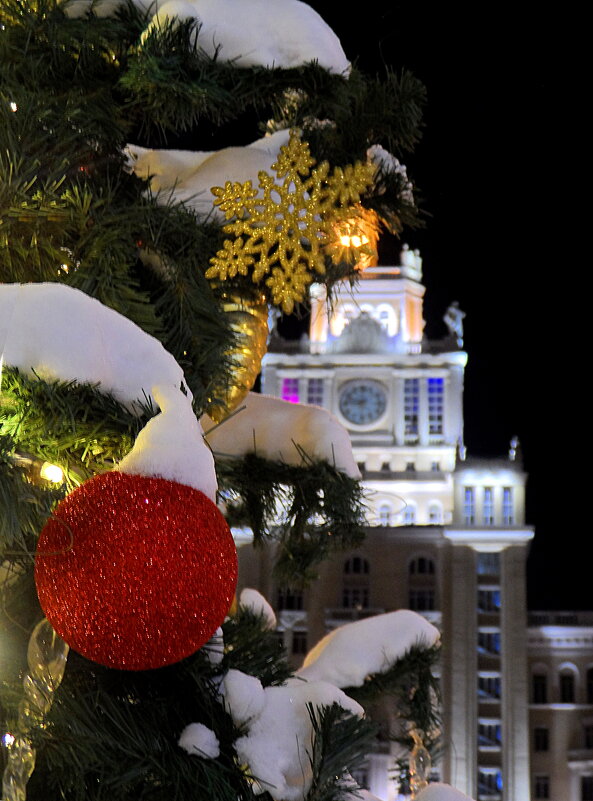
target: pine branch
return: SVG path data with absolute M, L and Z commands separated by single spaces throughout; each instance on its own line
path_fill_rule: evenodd
M 253 529 L 255 546 L 273 542 L 278 545 L 275 573 L 280 583 L 293 587 L 304 586 L 316 577 L 315 567 L 331 553 L 354 547 L 363 540 L 365 509 L 361 484 L 326 463 L 312 462 L 302 467 L 296 467 L 277 462 L 269 462 L 251 453 L 241 459 L 233 460 L 218 459 L 217 470 L 221 491 L 226 504 L 228 516 L 232 525 L 248 525 Z
M 56 695 L 47 726 L 38 732 L 36 744 L 39 749 L 36 769 L 29 786 L 32 797 L 49 787 L 50 797 L 62 798 L 66 801 L 128 801 L 132 798 L 150 801 L 185 801 L 189 798 L 215 798 L 224 801 L 250 800 L 253 794 L 242 773 L 235 768 L 232 742 L 238 734 L 208 680 L 197 681 L 193 657 L 180 665 L 144 673 L 113 671 L 91 664 L 71 652 L 66 676 Z M 220 743 L 221 755 L 216 759 L 204 759 L 189 755 L 176 744 L 185 726 L 193 722 L 202 722 L 214 731 Z
M 3 371 L 2 402 L 0 409 L 0 433 L 13 438 L 15 447 L 42 460 L 59 464 L 65 472 L 65 483 L 70 489 L 95 473 L 111 469 L 131 448 L 137 434 L 155 412 L 147 403 L 143 408 L 144 416 L 136 417 L 113 398 L 91 385 L 65 381 L 47 382 L 38 378 L 25 376 L 15 369 L 5 367 Z
M 223 625 L 225 652 L 222 666 L 225 671 L 232 668 L 238 669 L 245 673 L 255 676 L 266 686 L 282 684 L 289 678 L 292 672 L 286 660 L 286 655 L 282 646 L 275 633 L 271 631 L 261 616 L 257 616 L 245 608 L 239 607 L 237 613 L 228 618 Z
M 368 720 L 359 718 L 347 712 L 337 704 L 319 709 L 309 706 L 309 713 L 315 734 L 310 759 L 313 772 L 313 781 L 305 801 L 344 801 L 356 793 L 357 784 L 349 777 L 353 771 L 362 766 L 371 751 L 377 728 Z
M 64 490 L 55 488 L 48 484 L 44 486 L 35 486 L 27 477 L 24 469 L 15 464 L 12 458 L 14 451 L 14 441 L 9 437 L 0 435 L 0 560 L 7 550 L 11 552 L 11 561 L 17 565 L 31 559 L 37 533 L 48 517 L 54 504 L 65 494 Z
M 361 687 L 344 688 L 344 692 L 362 705 L 366 705 L 386 696 L 391 697 L 394 701 L 393 707 L 398 719 L 404 723 L 410 723 L 418 730 L 424 734 L 425 742 L 429 744 L 434 737 L 439 724 L 437 709 L 439 690 L 437 681 L 431 670 L 438 659 L 440 651 L 439 647 L 428 648 L 415 646 L 385 672 L 370 675 Z M 410 746 L 410 738 L 405 735 L 397 740 Z

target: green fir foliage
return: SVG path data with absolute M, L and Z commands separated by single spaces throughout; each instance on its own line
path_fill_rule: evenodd
M 219 481 L 229 520 L 236 525 L 248 525 L 254 531 L 255 546 L 276 543 L 275 575 L 280 584 L 293 587 L 304 586 L 317 577 L 316 567 L 333 552 L 353 548 L 364 540 L 364 497 L 359 483 L 325 462 L 314 462 L 303 453 L 303 466 L 295 466 L 266 460 L 254 454 L 248 454 L 242 459 L 226 460 L 220 457 L 217 462 Z
M 435 732 L 438 726 L 438 717 L 437 713 L 439 696 L 438 682 L 432 672 L 438 659 L 440 648 L 435 646 L 431 648 L 415 646 L 385 672 L 369 675 L 362 686 L 345 688 L 345 692 L 363 705 L 375 702 L 379 699 L 388 697 L 392 699 L 393 709 L 397 711 L 397 718 L 403 722 L 404 731 L 408 723 L 423 734 L 425 744 L 435 739 Z M 401 740 L 408 745 L 410 739 L 404 735 Z
M 225 649 L 223 664 L 224 671 L 233 668 L 258 678 L 264 687 L 281 684 L 290 676 L 292 672 L 286 660 L 284 649 L 274 631 L 271 631 L 264 618 L 239 605 L 237 612 L 226 620 L 223 626 Z
M 368 754 L 372 749 L 376 732 L 376 726 L 366 718 L 360 718 L 347 712 L 338 705 L 334 705 L 320 709 L 308 707 L 315 735 L 310 761 L 313 772 L 313 782 L 306 801 L 344 801 L 356 794 L 357 786 L 352 778 L 344 778 L 336 783 L 336 777 L 350 776 L 351 773 L 362 767 Z
M 43 751 L 43 760 L 31 779 L 32 797 L 62 798 L 66 801 L 121 801 L 135 799 L 146 801 L 185 801 L 190 798 L 212 798 L 223 801 L 253 798 L 250 787 L 241 771 L 235 769 L 232 741 L 239 735 L 219 698 L 203 653 L 199 653 L 173 667 L 140 673 L 110 670 L 90 663 L 75 654 L 70 655 L 66 675 L 53 704 L 47 727 L 39 732 L 37 743 Z M 189 722 L 201 722 L 216 733 L 222 754 L 215 760 L 189 754 L 178 746 L 179 737 Z M 47 787 L 50 795 L 42 796 Z
M 333 75 L 313 63 L 295 69 L 240 68 L 202 53 L 198 23 L 169 24 L 140 40 L 148 17 L 129 2 L 105 19 L 92 13 L 71 19 L 56 0 L 0 0 L 0 281 L 5 282 L 61 282 L 98 299 L 159 339 L 183 368 L 197 414 L 219 399 L 231 378 L 228 353 L 234 337 L 221 305 L 226 288 L 245 297 L 254 290 L 241 275 L 224 287 L 211 287 L 203 274 L 225 238 L 215 220 L 199 220 L 189 207 L 155 196 L 126 168 L 125 145 L 131 142 L 144 146 L 209 150 L 252 142 L 265 132 L 288 126 L 301 128 L 317 160 L 328 159 L 332 168 L 365 159 L 368 147 L 378 143 L 401 159 L 418 141 L 424 90 L 406 71 L 367 78 L 354 66 L 349 78 Z M 239 766 L 232 744 L 239 734 L 217 692 L 222 677 L 231 667 L 258 678 L 264 686 L 283 684 L 291 672 L 278 639 L 265 620 L 240 607 L 224 622 L 224 657 L 215 661 L 204 649 L 171 668 L 135 673 L 108 670 L 72 653 L 46 723 L 33 732 L 38 761 L 27 788 L 27 799 L 55 801 L 254 801 L 246 766 Z M 116 467 L 155 410 L 141 398 L 135 414 L 92 385 L 25 374 L 5 364 L 1 373 L 0 424 L 0 708 L 4 732 L 16 726 L 29 632 L 42 616 L 34 588 L 33 555 L 38 535 L 59 499 L 90 476 Z M 216 458 L 222 498 L 231 524 L 252 526 L 256 544 L 273 546 L 278 583 L 298 588 L 315 577 L 317 564 L 336 550 L 356 547 L 364 535 L 364 500 L 360 484 L 328 464 L 314 462 L 304 453 L 301 468 L 266 461 L 255 453 L 236 460 Z M 374 731 L 371 724 L 333 707 L 309 710 L 316 735 L 309 755 L 314 780 L 306 801 L 343 801 L 353 788 L 338 777 L 356 768 L 369 750 Z M 427 733 L 432 726 L 431 653 L 419 649 L 350 694 L 366 702 L 381 692 L 394 695 L 401 715 Z M 400 173 L 380 173 L 362 200 L 393 233 L 419 221 L 408 183 Z M 199 721 L 215 732 L 222 751 L 216 760 L 188 754 L 177 745 L 184 727 Z M 38 479 L 31 468 L 46 460 L 62 466 L 66 482 L 58 487 Z M 327 262 L 326 285 L 351 274 L 352 268 Z
M 95 386 L 67 381 L 46 381 L 34 376 L 28 377 L 11 368 L 4 368 L 2 380 L 2 404 L 0 408 L 0 432 L 13 438 L 16 450 L 33 455 L 38 459 L 60 465 L 65 473 L 67 486 L 71 489 L 96 473 L 112 469 L 131 448 L 138 433 L 155 412 L 145 398 L 143 415 L 133 414 L 111 396 L 100 392 Z

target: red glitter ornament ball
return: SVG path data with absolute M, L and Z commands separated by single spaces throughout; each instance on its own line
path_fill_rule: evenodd
M 202 493 L 190 487 L 163 479 L 129 475 L 115 471 L 96 476 L 79 487 L 60 503 L 41 533 L 37 550 L 35 573 L 39 601 L 51 625 L 74 650 L 91 660 L 116 669 L 141 670 L 163 667 L 189 656 L 207 642 L 224 619 L 234 597 L 237 577 L 237 555 L 230 530 L 216 506 Z

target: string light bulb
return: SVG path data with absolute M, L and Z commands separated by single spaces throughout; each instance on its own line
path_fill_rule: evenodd
M 10 459 L 15 466 L 24 470 L 28 478 L 32 483 L 37 484 L 41 481 L 45 481 L 55 484 L 62 484 L 65 478 L 64 472 L 60 466 L 47 461 L 42 461 L 31 455 L 15 452 Z
M 64 473 L 61 467 L 46 461 L 41 466 L 39 473 L 39 477 L 51 483 L 62 484 L 64 480 Z

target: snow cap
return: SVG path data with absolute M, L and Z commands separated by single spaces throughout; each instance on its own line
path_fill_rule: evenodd
M 254 615 L 263 616 L 269 630 L 275 630 L 277 623 L 275 614 L 272 608 L 266 599 L 255 589 L 246 588 L 242 590 L 239 599 L 239 605 L 250 610 Z
M 210 500 L 215 501 L 217 487 L 213 457 L 202 436 L 202 430 L 191 407 L 191 394 L 180 391 L 184 381 L 183 371 L 174 358 L 159 342 L 128 319 L 77 289 L 56 283 L 0 284 L 1 356 L 6 364 L 47 381 L 61 380 L 97 384 L 102 392 L 109 393 L 132 411 L 139 411 L 139 402 L 152 399 L 162 410 L 140 433 L 132 450 L 121 462 L 119 469 L 124 473 L 160 477 L 190 486 L 203 492 Z
M 217 427 L 205 414 L 201 419 L 207 441 L 215 454 L 240 456 L 254 451 L 264 458 L 296 466 L 309 464 L 309 460 L 325 460 L 338 470 L 355 479 L 360 479 L 361 475 L 353 455 L 350 437 L 345 427 L 326 409 L 311 405 L 291 403 L 273 397 L 251 392 L 241 403 L 241 411 Z
M 224 695 L 225 705 L 229 710 L 235 725 L 241 726 L 260 715 L 265 705 L 264 689 L 259 679 L 235 669 L 231 669 L 226 673 L 220 692 Z
M 174 358 L 158 341 L 125 317 L 79 290 L 58 283 L 0 284 L 0 320 L 6 329 L 3 334 L 3 362 L 29 375 L 35 374 L 46 381 L 57 380 L 99 384 L 102 392 L 112 394 L 117 400 L 132 409 L 151 396 L 151 388 L 157 383 L 179 388 L 184 384 L 183 371 Z
M 177 744 L 191 755 L 206 758 L 216 759 L 220 753 L 219 743 L 218 739 L 213 731 L 201 723 L 190 723 L 182 732 Z
M 330 682 L 338 687 L 353 687 L 362 686 L 368 675 L 385 672 L 414 646 L 430 647 L 439 643 L 440 635 L 436 628 L 417 613 L 407 610 L 400 610 L 343 625 L 326 635 L 306 656 L 303 667 L 296 673 L 301 678 Z
M 349 74 L 350 66 L 337 36 L 314 9 L 299 0 L 169 0 L 160 5 L 143 36 L 143 41 L 152 29 L 162 27 L 163 23 L 174 18 L 199 20 L 200 28 L 197 39 L 198 45 L 208 56 L 223 61 L 230 61 L 237 67 L 294 68 L 315 61 L 330 72 L 345 75 Z M 147 5 L 141 0 L 136 0 L 137 5 Z
M 181 391 L 166 385 L 159 385 L 152 388 L 152 394 L 161 410 L 139 433 L 132 449 L 118 465 L 118 470 L 123 473 L 162 478 L 192 487 L 204 493 L 214 503 L 216 499 L 217 485 L 213 455 L 204 441 L 201 427 L 193 411 L 190 400 Z
M 214 186 L 224 187 L 226 181 L 244 183 L 249 180 L 261 198 L 262 190 L 258 188 L 258 176 L 261 171 L 271 173 L 273 164 L 279 156 L 280 148 L 288 144 L 290 134 L 289 130 L 281 130 L 243 146 L 231 146 L 215 151 L 198 151 L 146 148 L 133 144 L 128 144 L 125 149 L 128 169 L 143 180 L 149 180 L 151 193 L 156 196 L 159 203 L 182 202 L 192 209 L 201 220 L 207 219 L 222 223 L 226 220 L 224 213 L 214 204 L 215 197 L 211 191 Z
M 236 740 L 234 744 L 239 760 L 248 764 L 251 775 L 258 777 L 254 784 L 255 794 L 268 791 L 275 801 L 303 801 L 311 786 L 312 776 L 310 757 L 314 732 L 309 711 L 310 705 L 317 708 L 329 706 L 336 703 L 351 714 L 362 717 L 364 713 L 362 707 L 333 685 L 323 682 L 290 679 L 285 685 L 264 688 L 264 704 L 261 712 L 248 723 L 248 733 Z M 235 720 L 235 715 L 231 705 L 231 714 Z

